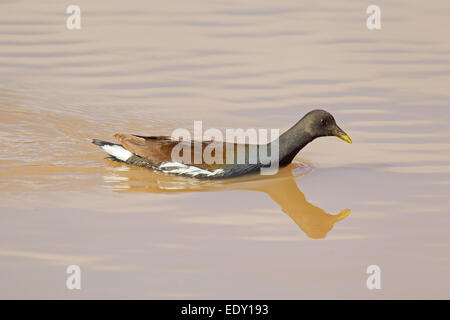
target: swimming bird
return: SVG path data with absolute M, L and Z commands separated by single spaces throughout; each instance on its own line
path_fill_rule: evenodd
M 349 136 L 337 125 L 333 116 L 325 110 L 314 110 L 309 112 L 294 125 L 276 139 L 267 144 L 241 144 L 225 142 L 205 141 L 195 141 L 177 140 L 167 136 L 145 136 L 117 133 L 113 136 L 121 143 L 118 144 L 95 139 L 91 142 L 99 146 L 110 155 L 109 159 L 149 168 L 166 173 L 174 174 L 197 178 L 212 179 L 229 178 L 257 172 L 267 167 L 283 167 L 291 163 L 300 150 L 316 138 L 326 136 L 335 136 L 349 143 L 352 142 Z M 198 154 L 203 155 L 209 150 L 211 156 L 215 161 L 204 161 L 203 157 L 198 161 Z M 268 159 L 261 156 L 262 147 L 272 156 Z M 174 159 L 175 151 L 182 151 L 177 154 L 182 155 Z M 211 147 L 213 143 L 219 148 Z M 222 149 L 222 154 L 217 151 Z M 256 154 L 256 158 L 251 157 Z

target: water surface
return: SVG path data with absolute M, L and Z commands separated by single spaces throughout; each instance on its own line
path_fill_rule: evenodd
M 376 2 L 382 9 L 382 30 L 370 32 L 365 25 L 367 2 L 353 1 L 170 1 L 77 1 L 82 10 L 82 30 L 69 31 L 66 27 L 66 4 L 60 1 L 1 1 L 0 9 L 0 298 L 387 298 L 449 298 L 450 276 L 449 190 L 450 182 L 449 104 L 450 70 L 449 1 Z M 205 128 L 288 128 L 308 111 L 315 108 L 326 108 L 354 141 L 352 146 L 332 137 L 318 139 L 301 151 L 293 164 L 271 177 L 246 177 L 229 181 L 206 182 L 170 176 L 107 161 L 102 150 L 89 143 L 91 138 L 110 140 L 115 132 L 149 135 L 169 134 L 178 127 L 192 128 L 194 120 L 202 120 Z M 74 263 L 82 267 L 82 291 L 67 291 L 65 267 Z M 366 289 L 366 268 L 373 263 L 382 269 L 382 290 Z

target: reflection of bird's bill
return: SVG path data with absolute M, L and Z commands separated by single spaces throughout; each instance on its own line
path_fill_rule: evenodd
M 336 129 L 334 130 L 333 135 L 343 140 L 348 143 L 352 143 L 352 141 L 350 137 L 340 128 L 336 125 Z
M 334 216 L 336 219 L 336 221 L 340 221 L 344 219 L 350 215 L 350 209 L 345 209 L 338 214 L 334 215 Z

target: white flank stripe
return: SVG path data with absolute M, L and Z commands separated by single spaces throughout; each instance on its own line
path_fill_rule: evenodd
M 210 171 L 193 166 L 190 166 L 176 162 L 167 162 L 162 164 L 158 167 L 157 168 L 165 173 L 180 174 L 188 175 L 194 177 L 200 174 L 209 176 L 213 176 L 221 174 L 223 171 L 223 169 L 217 169 L 213 171 Z
M 112 156 L 122 161 L 127 161 L 133 154 L 129 151 L 125 149 L 121 146 L 115 145 L 104 145 L 103 144 L 102 149 Z

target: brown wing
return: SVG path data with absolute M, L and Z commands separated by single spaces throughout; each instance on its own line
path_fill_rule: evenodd
M 147 136 L 149 137 L 117 133 L 114 136 L 122 145 L 126 149 L 136 155 L 144 159 L 153 166 L 158 166 L 164 162 L 170 162 L 174 161 L 172 157 L 172 151 L 177 145 L 176 153 L 183 157 L 183 151 L 178 151 L 181 149 L 190 150 L 190 157 L 186 157 L 182 162 L 186 164 L 192 164 L 203 169 L 213 170 L 227 166 L 226 161 L 226 148 L 234 148 L 236 151 L 236 144 L 232 144 L 220 142 L 213 142 L 216 144 L 222 144 L 222 161 L 216 161 L 216 163 L 206 163 L 201 155 L 210 154 L 215 158 L 215 151 L 211 144 L 212 141 L 205 141 L 199 142 L 191 141 L 173 140 L 167 136 Z M 201 148 L 195 148 L 195 144 L 201 144 Z M 206 153 L 204 148 L 208 148 Z M 201 162 L 199 163 L 198 158 Z

